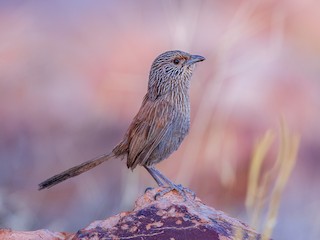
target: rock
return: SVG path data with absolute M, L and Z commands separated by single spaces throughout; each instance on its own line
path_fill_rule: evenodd
M 62 232 L 57 232 L 55 233 L 48 230 L 44 230 L 30 231 L 15 231 L 8 229 L 0 229 L 0 239 L 3 240 L 48 240 L 64 240 L 71 239 L 75 235 L 74 234 Z
M 223 213 L 203 204 L 199 198 L 195 198 L 189 193 L 186 199 L 175 191 L 172 191 L 164 195 L 159 197 L 155 201 L 154 196 L 164 188 L 157 188 L 148 191 L 136 201 L 133 211 L 120 213 L 105 220 L 95 221 L 85 228 L 80 230 L 75 234 L 59 233 L 53 233 L 46 230 L 42 230 L 31 232 L 18 232 L 7 230 L 0 231 L 0 239 L 46 239 L 50 240 L 71 239 L 75 240 L 79 239 L 83 240 L 88 239 L 106 239 L 155 240 L 183 240 L 194 239 L 199 240 L 206 239 L 210 240 L 261 239 L 261 235 L 257 233 L 248 226 L 240 221 L 230 217 Z
M 133 211 L 121 213 L 108 219 L 94 222 L 87 227 L 77 232 L 74 239 L 120 239 L 141 240 L 143 239 L 156 240 L 167 239 L 165 240 L 208 239 L 216 240 L 241 239 L 259 239 L 262 237 L 251 229 L 245 224 L 236 219 L 229 217 L 222 212 L 216 210 L 203 204 L 199 198 L 194 198 L 190 194 L 186 200 L 176 192 L 172 191 L 165 195 L 154 200 L 154 195 L 162 189 L 158 188 L 147 191 L 144 195 L 137 200 Z

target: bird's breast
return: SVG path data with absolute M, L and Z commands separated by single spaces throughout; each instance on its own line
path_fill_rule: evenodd
M 190 117 L 190 103 L 188 91 L 184 89 L 179 89 L 179 91 L 172 91 L 167 94 L 166 94 L 165 98 L 169 105 L 170 104 L 176 112 L 186 116 L 184 117 Z
M 181 91 L 175 91 L 171 93 L 173 94 L 168 95 L 167 98 L 167 103 L 172 106 L 171 107 L 172 111 L 171 112 L 172 116 L 171 117 L 171 134 L 169 134 L 172 138 L 176 138 L 175 142 L 176 140 L 179 146 L 181 141 L 182 141 L 189 131 L 190 125 L 190 105 L 189 96 L 187 92 Z

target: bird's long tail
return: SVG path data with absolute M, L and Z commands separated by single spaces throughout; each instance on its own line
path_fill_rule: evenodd
M 49 188 L 72 177 L 74 177 L 83 173 L 97 166 L 115 156 L 112 152 L 108 154 L 105 154 L 94 159 L 88 161 L 76 166 L 71 168 L 44 181 L 39 184 L 39 190 L 46 189 L 44 188 Z

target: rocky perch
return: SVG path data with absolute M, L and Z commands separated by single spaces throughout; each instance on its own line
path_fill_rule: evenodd
M 203 204 L 199 198 L 193 198 L 190 194 L 186 200 L 176 192 L 172 191 L 154 200 L 155 194 L 164 189 L 157 188 L 148 191 L 136 201 L 134 209 L 131 211 L 121 213 L 104 220 L 95 221 L 85 228 L 81 229 L 76 233 L 54 233 L 47 230 L 41 230 L 29 232 L 14 231 L 5 229 L 0 230 L 0 239 L 26 239 L 31 240 L 40 239 L 53 240 L 66 239 L 70 240 L 85 239 L 103 239 L 108 240 L 119 239 L 142 240 L 190 240 L 195 239 L 199 240 L 206 239 L 214 240 L 255 239 L 261 239 L 261 235 L 252 230 L 249 226 L 234 218 L 232 218 L 223 213 Z

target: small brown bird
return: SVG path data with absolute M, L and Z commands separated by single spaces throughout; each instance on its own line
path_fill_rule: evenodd
M 190 111 L 189 90 L 191 77 L 196 63 L 206 59 L 202 56 L 190 54 L 182 51 L 174 50 L 176 51 L 168 51 L 159 55 L 152 64 L 149 76 L 148 89 L 138 113 L 134 118 L 123 139 L 111 152 L 71 168 L 46 180 L 39 184 L 39 190 L 51 187 L 67 179 L 78 175 L 85 172 L 114 157 L 127 158 L 127 167 L 133 169 L 138 165 L 143 165 L 155 180 L 159 186 L 168 186 L 167 192 L 174 189 L 183 194 L 185 190 L 181 185 L 177 185 L 172 182 L 157 170 L 154 165 L 163 160 L 169 157 L 171 153 L 177 150 L 190 128 Z

